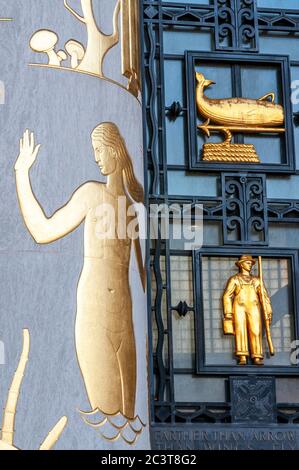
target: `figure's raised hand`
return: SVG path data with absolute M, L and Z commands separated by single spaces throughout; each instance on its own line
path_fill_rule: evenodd
M 23 138 L 20 139 L 20 152 L 15 165 L 15 170 L 29 170 L 35 161 L 40 147 L 40 145 L 35 145 L 35 141 L 34 134 L 29 132 L 28 128 L 24 133 Z

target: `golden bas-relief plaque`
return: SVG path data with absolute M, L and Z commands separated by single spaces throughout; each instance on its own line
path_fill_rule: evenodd
M 240 133 L 260 134 L 269 133 L 285 133 L 284 121 L 285 121 L 283 106 L 275 103 L 275 95 L 271 92 L 257 99 L 239 98 L 211 99 L 204 95 L 205 89 L 211 86 L 214 82 L 206 79 L 202 73 L 196 73 L 196 100 L 198 112 L 200 117 L 206 118 L 205 122 L 197 127 L 210 137 L 211 132 L 221 132 L 224 136 L 224 142 L 220 143 L 203 144 L 203 160 L 208 161 L 251 163 L 259 163 L 260 159 L 256 152 L 254 145 L 250 144 L 236 144 L 232 143 L 233 132 Z
M 137 98 L 141 89 L 139 47 L 139 2 L 135 0 L 117 0 L 112 19 L 113 33 L 108 35 L 102 32 L 97 23 L 94 13 L 93 0 L 81 0 L 81 14 L 71 7 L 68 0 L 62 0 L 67 11 L 74 16 L 74 18 L 85 26 L 87 35 L 87 42 L 85 46 L 73 38 L 66 42 L 63 49 L 57 50 L 59 38 L 56 32 L 46 29 L 42 29 L 35 32 L 30 39 L 30 46 L 33 51 L 44 54 L 47 58 L 47 63 L 30 64 L 31 66 L 48 67 L 88 74 L 111 82 L 126 89 Z M 105 76 L 103 69 L 104 60 L 109 51 L 119 43 L 121 37 L 121 74 L 128 79 L 127 87 L 109 77 Z
M 14 429 L 17 406 L 19 396 L 29 354 L 30 346 L 30 337 L 28 329 L 23 329 L 23 347 L 18 366 L 13 379 L 3 413 L 2 424 L 2 430 L 0 434 L 0 450 L 19 450 L 14 444 L 14 435 L 15 429 Z M 39 450 L 51 450 L 58 440 L 67 424 L 67 419 L 64 415 L 58 422 L 50 432 L 42 444 L 40 445 Z
M 263 281 L 261 256 L 258 258 L 259 262 L 259 276 L 257 277 L 251 274 L 252 267 L 256 262 L 251 255 L 242 255 L 235 265 L 239 268 L 239 273 L 231 277 L 228 282 L 223 295 L 223 303 L 224 315 L 223 326 L 224 334 L 231 334 L 235 336 L 235 355 L 237 356 L 239 365 L 246 365 L 248 356 L 251 356 L 254 365 L 263 365 L 264 354 L 262 341 L 263 325 L 264 324 L 270 354 L 274 356 L 274 350 L 271 337 L 270 327 L 272 320 L 272 309 L 270 299 Z
M 77 313 L 75 329 L 76 352 L 92 411 L 83 414 L 85 422 L 96 428 L 102 428 L 107 423 L 116 431 L 111 434 L 101 433 L 105 438 L 115 440 L 120 437 L 130 444 L 134 443 L 145 426 L 135 413 L 136 381 L 136 350 L 132 311 L 132 300 L 129 282 L 129 270 L 132 246 L 134 246 L 141 284 L 145 290 L 145 267 L 143 262 L 140 241 L 136 234 L 137 213 L 132 213 L 133 202 L 143 203 L 144 197 L 143 188 L 136 179 L 132 162 L 124 141 L 116 125 L 109 122 L 105 122 L 95 127 L 91 137 L 96 162 L 103 175 L 107 177 L 107 184 L 91 181 L 84 184 L 75 191 L 68 203 L 49 218 L 46 217 L 32 190 L 29 175 L 29 171 L 36 159 L 40 146 L 35 144 L 34 134 L 26 131 L 20 142 L 20 153 L 15 166 L 17 191 L 20 206 L 26 226 L 37 243 L 46 244 L 64 237 L 84 222 L 84 263 L 77 289 Z M 114 214 L 118 214 L 118 204 L 121 197 L 125 202 L 124 220 L 113 220 L 102 214 L 101 208 L 108 206 L 113 209 Z M 122 237 L 118 236 L 120 224 L 125 224 L 125 231 Z M 135 232 L 131 237 L 129 227 Z M 97 418 L 96 422 L 88 420 Z

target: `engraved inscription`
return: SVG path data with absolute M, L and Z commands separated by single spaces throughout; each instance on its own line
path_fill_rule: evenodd
M 155 428 L 152 434 L 153 449 L 158 450 L 294 450 L 298 448 L 299 440 L 299 436 L 298 431 L 293 428 L 283 426 L 283 430 L 278 426 L 274 428 L 246 428 L 231 426 L 228 431 L 226 427 L 199 428 L 195 426 L 187 428 L 185 426 L 167 430 Z

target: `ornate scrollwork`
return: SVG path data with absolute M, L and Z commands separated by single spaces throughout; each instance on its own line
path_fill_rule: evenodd
M 258 51 L 258 34 L 255 0 L 217 0 L 215 3 L 215 10 L 216 25 L 215 29 L 216 41 L 216 49 L 221 50 L 245 50 Z
M 266 217 L 265 194 L 265 184 L 263 175 L 253 176 L 242 176 L 223 174 L 223 190 L 224 212 L 223 216 L 224 238 L 225 243 L 253 244 L 261 243 L 265 243 L 266 232 L 265 230 L 267 223 Z

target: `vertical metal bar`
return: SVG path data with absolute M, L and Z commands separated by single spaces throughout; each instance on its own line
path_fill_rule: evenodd
M 168 354 L 168 397 L 174 409 L 174 386 L 173 363 L 172 313 L 171 306 L 171 270 L 170 257 L 169 240 L 165 239 L 165 256 L 166 278 L 166 286 L 165 284 L 166 294 L 167 322 Z M 163 171 L 161 181 L 161 192 L 166 195 L 165 202 L 168 205 L 168 186 L 166 142 L 165 119 L 165 113 L 160 112 L 159 115 L 159 148 L 160 158 L 162 158 L 162 165 Z M 164 88 L 165 90 L 164 65 L 164 49 L 163 32 L 162 1 L 159 0 L 159 102 L 159 109 L 162 110 L 166 107 Z
M 242 97 L 242 89 L 241 70 L 241 66 L 238 64 L 234 64 L 232 67 L 232 80 L 233 96 L 238 97 Z M 244 144 L 244 135 L 236 134 L 234 137 L 234 142 L 238 144 Z
M 143 117 L 143 135 L 144 157 L 144 180 L 145 202 L 145 207 L 149 208 L 149 195 L 148 172 L 148 165 L 147 136 L 147 129 L 146 92 L 145 94 L 146 86 L 146 80 L 145 76 L 146 72 L 145 53 L 145 40 L 146 34 L 145 29 L 149 27 L 144 23 L 143 4 L 143 0 L 140 0 L 140 7 L 139 11 L 140 15 L 140 35 L 141 39 L 140 43 L 141 63 L 142 93 Z M 146 250 L 147 291 L 148 321 L 148 358 L 149 378 L 150 416 L 151 423 L 154 421 L 154 380 L 153 363 L 152 346 L 153 342 L 152 335 L 152 320 L 151 297 L 151 277 L 150 254 L 150 227 L 148 223 L 147 231 Z
M 147 158 L 150 158 L 153 166 L 153 172 L 151 186 L 148 191 L 152 194 L 158 194 L 159 182 L 159 157 L 157 153 L 157 146 L 158 132 L 157 127 L 156 104 L 157 80 L 155 69 L 156 40 L 155 36 L 155 32 L 156 26 L 149 23 L 147 29 L 148 34 L 150 51 L 149 55 L 148 66 L 148 72 L 151 88 L 149 91 L 149 107 L 148 118 L 150 122 L 151 128 L 151 138 L 148 144 L 147 149 Z
M 246 186 L 248 182 L 245 174 L 244 176 L 240 175 L 239 182 L 240 180 L 240 185 L 242 189 L 242 195 L 239 196 L 242 198 L 243 204 L 243 212 L 241 218 L 242 216 L 243 222 L 243 229 L 244 233 L 243 237 L 244 243 L 248 242 L 250 238 L 249 233 L 249 229 L 248 224 L 247 222 L 250 216 L 248 212 L 247 203 L 247 195 Z M 242 236 L 241 239 L 242 241 Z
M 156 378 L 157 384 L 157 393 L 156 395 L 159 401 L 163 401 L 165 398 L 166 376 L 166 370 L 163 358 L 163 350 L 165 342 L 164 338 L 165 334 L 165 328 L 163 320 L 162 312 L 163 292 L 163 281 L 161 273 L 161 230 L 159 225 L 159 236 L 156 242 L 155 252 L 153 266 L 156 283 L 156 295 L 154 307 L 155 316 L 155 320 L 157 325 L 158 333 L 158 338 L 156 352 L 156 356 L 158 373 L 158 377 Z

